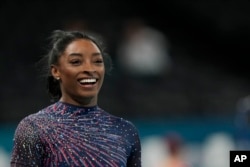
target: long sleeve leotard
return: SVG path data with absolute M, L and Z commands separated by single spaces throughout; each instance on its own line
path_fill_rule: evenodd
M 63 167 L 141 167 L 141 146 L 138 132 L 135 126 L 129 121 L 112 115 L 106 112 L 97 106 L 91 107 L 81 107 L 61 102 L 57 102 L 33 114 L 29 115 L 20 121 L 15 132 L 14 141 L 14 145 L 11 157 L 11 166 L 23 167 L 50 167 L 54 166 Z

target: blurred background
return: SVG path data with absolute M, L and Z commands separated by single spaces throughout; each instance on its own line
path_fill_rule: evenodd
M 85 30 L 102 36 L 107 45 L 107 50 L 113 61 L 113 71 L 107 76 L 100 94 L 99 105 L 107 111 L 115 115 L 129 119 L 137 126 L 140 133 L 142 144 L 142 162 L 144 167 L 155 167 L 166 166 L 170 162 L 179 163 L 184 162 L 193 167 L 229 167 L 229 151 L 236 149 L 249 149 L 249 141 L 250 77 L 249 59 L 250 16 L 250 1 L 221 1 L 211 2 L 178 0 L 160 1 L 161 0 L 139 2 L 135 1 L 104 1 L 99 0 L 63 1 L 1 1 L 0 6 L 1 35 L 0 56 L 1 91 L 0 100 L 0 167 L 8 167 L 15 128 L 21 119 L 30 114 L 35 112 L 51 103 L 45 89 L 45 84 L 42 79 L 36 64 L 45 53 L 48 45 L 47 38 L 54 29 L 74 30 Z

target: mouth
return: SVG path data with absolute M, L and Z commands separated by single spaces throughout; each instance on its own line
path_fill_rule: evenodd
M 95 85 L 93 84 L 97 83 L 98 79 L 94 78 L 86 78 L 78 80 L 81 85 Z

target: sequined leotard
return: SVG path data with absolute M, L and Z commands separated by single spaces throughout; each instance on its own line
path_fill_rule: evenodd
M 68 104 L 61 102 L 57 102 L 34 114 L 29 115 L 20 122 L 16 130 L 14 138 L 14 145 L 11 157 L 11 166 L 17 166 L 34 167 L 38 166 L 47 167 L 57 166 L 64 167 L 125 167 L 141 166 L 141 149 L 138 131 L 132 123 L 124 119 L 116 117 L 106 112 L 97 106 L 93 107 L 81 107 Z

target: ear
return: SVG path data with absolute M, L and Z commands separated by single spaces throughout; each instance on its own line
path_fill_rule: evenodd
M 57 81 L 59 77 L 60 79 L 60 73 L 57 66 L 55 65 L 51 65 L 51 73 L 53 77 L 54 77 Z

